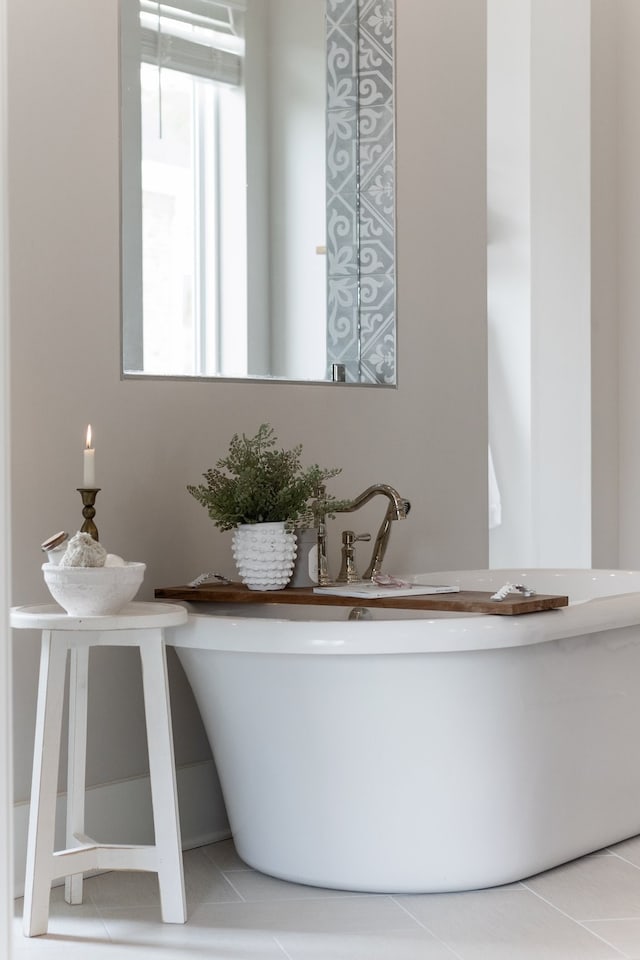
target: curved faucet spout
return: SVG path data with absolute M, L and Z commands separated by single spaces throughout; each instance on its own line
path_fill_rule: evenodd
M 375 539 L 370 562 L 363 576 L 364 580 L 370 580 L 379 574 L 389 541 L 392 521 L 406 518 L 410 508 L 410 502 L 401 496 L 396 489 L 387 484 L 374 484 L 366 489 L 359 495 L 351 501 L 350 505 L 339 512 L 344 513 L 353 512 L 367 503 L 376 496 L 382 495 L 388 499 L 389 503 L 382 522 Z
M 404 519 L 410 508 L 409 502 L 402 497 L 395 488 L 387 484 L 374 484 L 367 488 L 359 495 L 351 501 L 349 507 L 345 508 L 340 512 L 352 512 L 364 505 L 376 496 L 381 495 L 385 496 L 390 502 L 389 510 L 393 512 L 393 519 Z

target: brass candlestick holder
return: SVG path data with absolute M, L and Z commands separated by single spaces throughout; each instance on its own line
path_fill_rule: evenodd
M 96 511 L 94 506 L 96 497 L 101 488 L 76 488 L 81 495 L 83 506 L 82 514 L 85 519 L 80 532 L 90 534 L 95 541 L 99 541 L 98 529 L 93 521 Z

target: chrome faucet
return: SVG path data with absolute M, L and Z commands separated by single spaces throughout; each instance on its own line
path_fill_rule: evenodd
M 396 489 L 387 484 L 377 484 L 369 487 L 353 500 L 349 506 L 338 512 L 345 513 L 353 512 L 363 506 L 376 496 L 381 495 L 388 499 L 389 503 L 382 522 L 375 539 L 370 562 L 363 576 L 363 580 L 370 580 L 379 574 L 389 541 L 392 521 L 400 519 L 405 519 L 410 509 L 410 503 L 401 496 Z
M 349 513 L 354 512 L 377 496 L 387 497 L 389 504 L 375 539 L 370 562 L 363 576 L 363 580 L 371 580 L 379 574 L 389 541 L 392 521 L 406 518 L 410 508 L 410 503 L 400 495 L 396 489 L 387 484 L 374 484 L 366 489 L 350 502 L 348 506 L 332 511 L 334 513 Z M 324 491 L 322 488 L 313 506 L 315 522 L 318 532 L 318 584 L 329 584 L 326 548 L 326 511 L 323 500 Z M 349 581 L 347 570 L 351 569 L 353 558 L 353 552 L 345 559 L 343 550 L 343 568 L 338 578 Z M 352 550 L 355 539 L 364 539 L 364 535 L 356 538 L 353 534 L 345 545 L 343 537 L 343 545 Z M 327 509 L 331 510 L 330 504 Z

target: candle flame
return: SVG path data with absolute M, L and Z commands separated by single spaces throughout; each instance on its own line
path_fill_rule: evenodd
M 90 424 L 87 428 L 86 439 L 86 449 L 91 449 L 92 445 L 92 429 Z

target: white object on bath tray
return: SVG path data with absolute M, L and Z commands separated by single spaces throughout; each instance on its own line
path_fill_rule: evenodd
M 377 599 L 377 598 L 411 596 L 455 593 L 460 591 L 460 586 L 433 584 L 408 584 L 400 587 L 392 585 L 386 586 L 381 586 L 376 583 L 365 581 L 360 583 L 342 584 L 326 586 L 318 586 L 313 588 L 313 592 L 318 594 Z
M 532 588 L 526 585 L 514 584 L 508 582 L 489 598 L 493 601 L 502 601 L 510 594 L 518 594 L 525 597 L 530 597 L 535 595 L 536 591 Z

